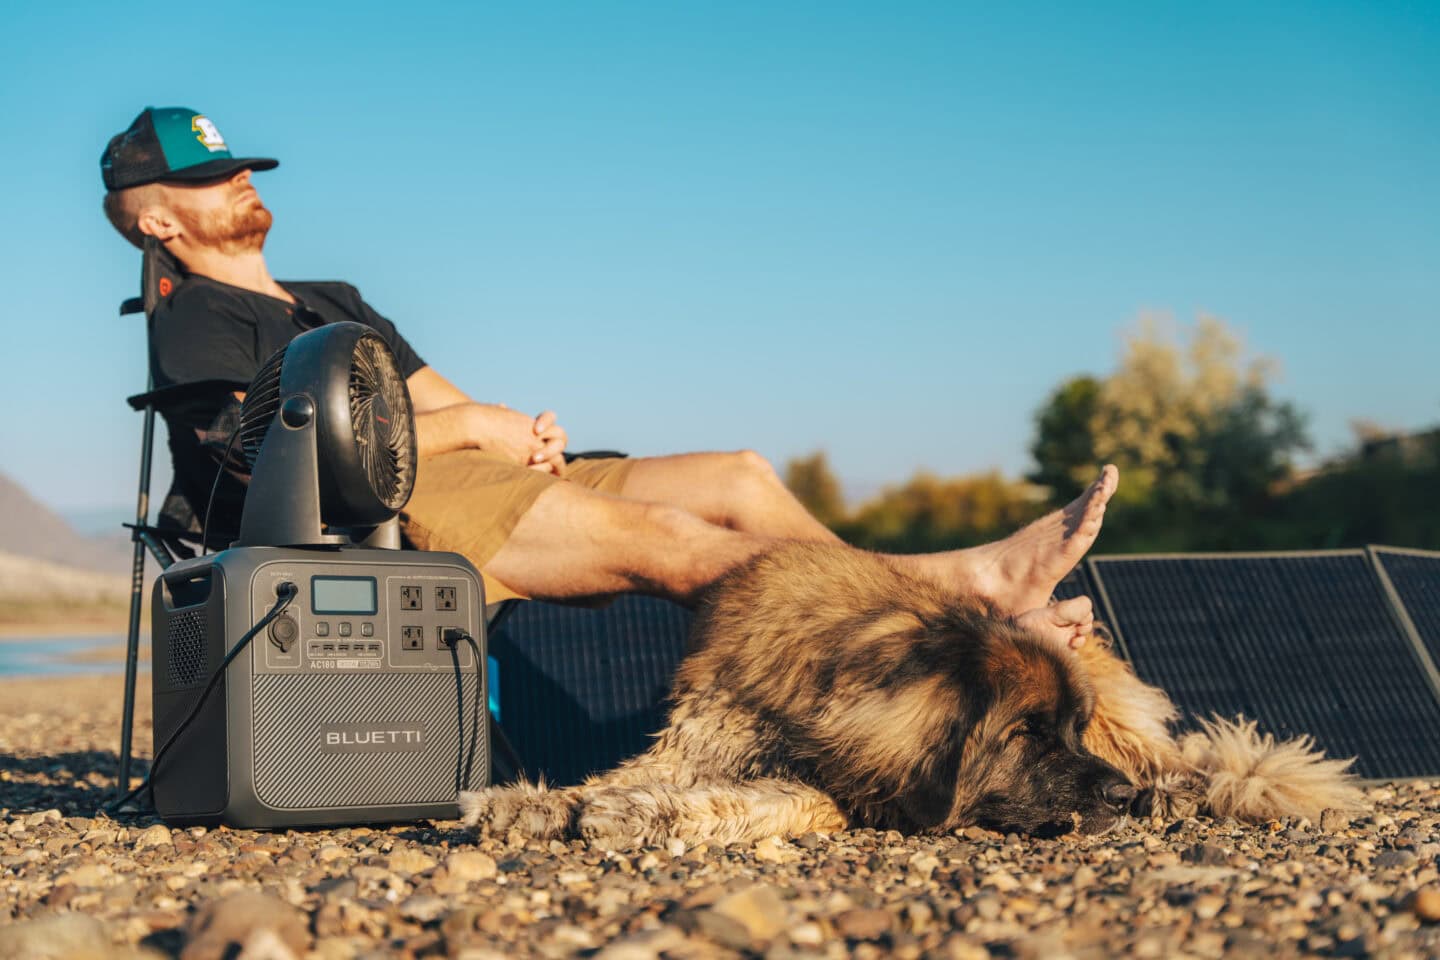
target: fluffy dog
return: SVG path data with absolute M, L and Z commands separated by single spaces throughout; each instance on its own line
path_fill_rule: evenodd
M 978 600 L 953 596 L 874 555 L 839 546 L 794 543 L 759 556 L 721 581 L 695 619 L 690 651 L 676 675 L 668 724 L 648 751 L 577 787 L 553 789 L 525 783 L 460 794 L 462 816 L 478 829 L 547 838 L 578 834 L 606 848 L 707 840 L 723 843 L 865 826 L 913 832 L 944 831 L 970 824 L 1035 833 L 1102 832 L 1131 811 L 1171 817 L 1203 812 L 1254 821 L 1358 806 L 1359 796 L 1343 761 L 1325 760 L 1305 739 L 1277 744 L 1250 724 L 1216 721 L 1178 741 L 1168 732 L 1177 712 L 1163 692 L 1140 681 L 1099 636 L 1074 653 L 1026 632 L 1015 621 L 994 616 Z

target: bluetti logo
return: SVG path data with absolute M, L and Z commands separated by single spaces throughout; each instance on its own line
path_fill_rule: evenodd
M 392 725 L 376 724 L 336 724 L 321 726 L 320 733 L 322 753 L 368 753 L 413 752 L 424 750 L 426 743 L 426 732 L 423 726 L 411 724 Z

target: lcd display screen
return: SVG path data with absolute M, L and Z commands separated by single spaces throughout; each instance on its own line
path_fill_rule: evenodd
M 377 588 L 376 579 L 372 577 L 312 577 L 311 609 L 314 614 L 341 614 L 374 615 L 377 611 Z

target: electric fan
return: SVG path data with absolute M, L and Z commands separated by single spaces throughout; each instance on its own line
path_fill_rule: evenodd
M 243 545 L 289 545 L 331 543 L 364 538 L 323 532 L 320 524 L 357 532 L 389 522 L 407 502 L 414 485 L 417 465 L 414 419 L 408 390 L 391 350 L 372 328 L 348 322 L 328 325 L 301 336 L 269 359 L 255 377 L 242 406 L 238 439 L 253 477 L 246 501 L 239 543 Z M 291 462 L 297 458 L 316 472 L 313 482 L 301 477 L 298 489 L 292 467 L 278 470 L 266 461 Z M 313 445 L 307 435 L 313 421 Z

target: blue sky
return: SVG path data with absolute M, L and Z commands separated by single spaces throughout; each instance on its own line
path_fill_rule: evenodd
M 110 232 L 100 213 L 99 151 L 145 105 L 187 105 L 209 114 L 237 153 L 282 159 L 255 181 L 276 218 L 267 251 L 277 277 L 352 280 L 435 367 L 480 399 L 558 410 L 576 448 L 615 447 L 637 454 L 752 446 L 777 462 L 824 447 L 851 491 L 868 491 L 925 467 L 943 473 L 1026 469 L 1034 410 L 1064 377 L 1113 368 L 1121 332 L 1144 310 L 1219 314 L 1282 367 L 1276 391 L 1308 412 L 1320 453 L 1343 447 L 1352 417 L 1410 429 L 1440 420 L 1440 4 L 1040 4 L 880 3 L 329 4 L 159 5 L 18 0 L 0 7 L 0 175 L 8 188 L 0 256 L 9 343 L 0 467 L 50 505 L 69 510 L 131 502 L 141 419 L 122 403 L 145 382 L 140 325 L 114 311 L 137 286 L 138 254 Z

